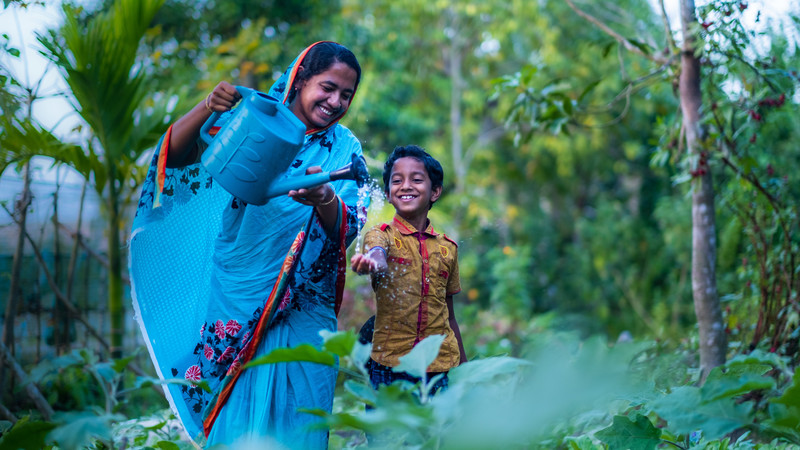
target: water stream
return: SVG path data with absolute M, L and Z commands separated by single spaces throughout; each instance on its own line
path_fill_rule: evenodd
M 358 220 L 365 224 L 367 220 L 367 212 L 368 208 L 374 214 L 380 213 L 384 206 L 384 194 L 383 190 L 380 186 L 374 179 L 370 178 L 369 181 L 359 188 L 358 193 L 358 199 L 356 208 Z M 355 253 L 362 253 L 364 228 L 361 228 L 357 234 L 355 246 Z

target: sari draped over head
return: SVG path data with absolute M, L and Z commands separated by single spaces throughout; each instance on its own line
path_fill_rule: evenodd
M 301 204 L 286 196 L 274 198 L 262 206 L 248 205 L 222 189 L 199 163 L 176 169 L 165 168 L 171 127 L 158 144 L 141 193 L 130 241 L 130 271 L 134 311 L 159 377 L 208 383 L 209 393 L 194 383 L 165 383 L 166 398 L 190 437 L 198 443 L 230 443 L 241 437 L 271 437 L 295 447 L 311 448 L 327 446 L 327 431 L 309 431 L 307 426 L 318 419 L 307 413 L 297 412 L 297 408 L 318 408 L 331 411 L 337 369 L 312 363 L 269 364 L 242 371 L 243 364 L 274 349 L 308 343 L 317 346 L 322 344 L 321 330 L 335 331 L 346 269 L 345 251 L 365 222 L 366 205 L 357 214 L 358 186 L 351 179 L 331 182 L 340 200 L 335 231 L 325 230 L 314 208 Z M 283 177 L 304 175 L 309 166 L 321 166 L 324 172 L 341 168 L 362 152 L 358 139 L 338 121 L 346 110 L 328 128 L 308 131 L 302 148 Z M 313 45 L 300 54 L 269 91 L 269 96 L 286 101 L 298 64 Z M 217 123 L 224 124 L 234 111 L 223 114 Z

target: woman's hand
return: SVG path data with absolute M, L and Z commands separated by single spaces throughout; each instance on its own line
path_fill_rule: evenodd
M 224 112 L 230 110 L 242 97 L 233 85 L 225 81 L 220 81 L 207 96 L 204 102 L 204 106 L 209 113 L 214 112 Z
M 169 149 L 167 155 L 167 167 L 181 167 L 199 160 L 199 149 L 195 144 L 202 126 L 213 112 L 222 112 L 230 110 L 241 97 L 235 87 L 226 81 L 220 81 L 211 92 L 190 111 L 179 119 L 173 124 L 170 136 Z
M 297 190 L 292 190 L 288 192 L 289 197 L 302 204 L 317 207 L 326 206 L 332 203 L 336 195 L 331 185 L 327 183 L 323 185 L 310 188 L 305 188 Z M 307 175 L 323 172 L 320 166 L 313 166 L 306 170 Z

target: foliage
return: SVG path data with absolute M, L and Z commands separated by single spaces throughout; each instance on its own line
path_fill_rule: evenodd
M 688 370 L 688 366 L 657 366 L 662 355 L 650 344 L 632 343 L 609 346 L 601 339 L 578 340 L 572 335 L 545 329 L 541 336 L 529 338 L 526 358 L 492 357 L 470 361 L 450 371 L 450 389 L 429 398 L 424 395 L 431 379 L 413 386 L 404 382 L 372 390 L 362 365 L 370 347 L 357 343 L 353 333 L 327 335 L 327 342 L 337 342 L 335 353 L 326 345 L 314 354 L 304 347 L 277 350 L 267 356 L 271 363 L 295 361 L 320 362 L 319 354 L 342 357 L 342 368 L 348 375 L 342 394 L 349 409 L 328 413 L 317 410 L 308 411 L 325 419 L 325 423 L 343 440 L 335 444 L 345 448 L 366 444 L 391 447 L 452 448 L 518 447 L 527 448 L 597 448 L 599 441 L 611 448 L 653 449 L 665 442 L 680 448 L 754 448 L 767 444 L 772 448 L 789 448 L 789 443 L 800 444 L 796 430 L 800 422 L 800 411 L 796 406 L 799 379 L 789 371 L 785 361 L 774 354 L 756 352 L 748 356 L 739 356 L 713 371 L 704 385 L 682 384 L 659 387 L 657 380 L 670 371 Z M 430 360 L 438 352 L 439 340 L 418 346 L 408 356 L 412 361 Z M 363 404 L 376 408 L 365 412 Z M 731 444 L 731 434 L 740 437 Z
M 98 448 L 116 448 L 121 445 L 150 446 L 154 448 L 192 448 L 190 444 L 180 441 L 177 425 L 173 415 L 164 411 L 166 404 L 162 396 L 144 396 L 150 406 L 144 411 L 140 405 L 128 403 L 149 390 L 156 383 L 164 383 L 156 379 L 143 377 L 133 380 L 132 375 L 126 368 L 136 355 L 108 362 L 100 361 L 97 356 L 85 350 L 76 351 L 52 360 L 47 360 L 37 365 L 31 373 L 30 380 L 48 395 L 48 401 L 57 408 L 57 413 L 49 423 L 34 416 L 25 416 L 0 436 L 0 448 Z M 165 381 L 183 383 L 184 380 Z M 136 419 L 127 419 L 132 414 Z M 123 388 L 127 383 L 131 387 Z

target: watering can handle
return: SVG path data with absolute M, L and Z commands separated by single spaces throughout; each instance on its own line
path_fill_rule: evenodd
M 202 126 L 200 130 L 200 136 L 203 141 L 210 145 L 213 139 L 209 133 L 210 129 L 217 121 L 222 114 L 223 113 L 215 111 L 212 114 Z M 236 90 L 239 92 L 242 97 L 242 101 L 246 99 L 250 95 L 255 91 L 250 88 L 243 86 L 235 86 Z

